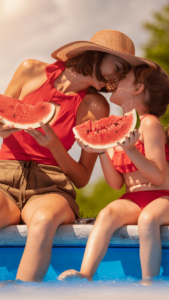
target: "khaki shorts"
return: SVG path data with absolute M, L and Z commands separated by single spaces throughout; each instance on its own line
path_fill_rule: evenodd
M 25 204 L 45 194 L 60 194 L 65 198 L 77 217 L 79 217 L 79 207 L 75 201 L 76 193 L 72 184 L 68 176 L 66 176 L 58 166 L 40 164 L 30 161 L 2 160 L 0 162 L 0 190 L 18 206 L 21 211 L 25 205 Z

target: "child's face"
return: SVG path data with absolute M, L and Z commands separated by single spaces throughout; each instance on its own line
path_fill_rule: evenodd
M 129 110 L 135 109 L 138 111 L 139 115 L 143 115 L 149 113 L 144 103 L 145 98 L 148 97 L 143 84 L 136 84 L 135 81 L 135 76 L 133 70 L 129 71 L 124 77 L 124 78 L 119 81 L 117 89 L 112 94 L 110 98 L 110 101 L 120 106 L 125 110 L 131 111 Z
M 132 70 L 126 74 L 119 82 L 117 88 L 112 94 L 110 98 L 110 101 L 120 106 L 122 106 L 124 102 L 125 102 L 131 99 L 132 97 L 132 93 L 135 87 L 135 76 L 133 70 Z

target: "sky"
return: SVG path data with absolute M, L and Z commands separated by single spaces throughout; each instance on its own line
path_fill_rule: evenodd
M 55 62 L 50 55 L 53 51 L 63 45 L 73 41 L 84 40 L 89 40 L 95 32 L 105 29 L 111 29 L 121 31 L 130 37 L 134 42 L 137 56 L 142 56 L 143 52 L 142 48 L 148 39 L 148 34 L 143 27 L 144 22 L 153 20 L 153 12 L 157 12 L 165 5 L 169 2 L 168 0 L 0 0 L 0 72 L 1 76 L 0 85 L 0 94 L 3 94 L 19 64 L 26 59 L 31 58 L 51 63 Z M 102 176 L 99 160 L 97 160 L 90 182 L 91 183 L 95 181 Z M 80 149 L 75 142 L 69 154 L 75 159 L 78 160 L 80 156 Z M 120 114 L 121 110 L 118 107 L 111 104 L 111 114 Z

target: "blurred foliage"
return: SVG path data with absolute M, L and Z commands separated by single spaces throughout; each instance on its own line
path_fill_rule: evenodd
M 120 190 L 114 190 L 111 188 L 109 186 L 106 182 L 104 178 L 99 179 L 96 183 L 87 185 L 87 186 L 82 189 L 76 190 L 77 192 L 77 196 L 76 201 L 78 204 L 80 208 L 80 217 L 86 218 L 89 217 L 97 217 L 98 213 L 102 209 L 108 204 L 114 200 L 118 199 L 121 195 L 125 193 L 125 186 Z
M 152 60 L 156 62 L 169 74 L 169 4 L 163 7 L 160 12 L 153 13 L 153 21 L 144 23 L 144 27 L 149 33 L 149 39 L 143 48 L 144 52 L 144 57 L 148 59 Z M 92 185 L 88 185 L 84 188 L 77 191 L 77 202 L 80 208 L 80 216 L 85 218 L 86 217 L 96 217 L 101 209 L 105 207 L 109 203 L 119 198 L 125 191 L 125 186 L 119 191 L 114 190 L 109 187 L 103 178 Z M 160 118 L 162 125 L 166 127 L 169 122 L 169 109 L 168 107 L 166 114 Z
M 145 45 L 143 47 L 144 53 L 144 57 L 148 59 L 152 60 L 156 62 L 169 74 L 169 1 L 168 4 L 162 8 L 160 12 L 155 12 L 153 15 L 153 21 L 144 23 L 144 27 L 149 33 L 149 39 Z M 161 117 L 160 120 L 163 126 L 167 126 L 169 122 L 169 106 L 164 116 Z

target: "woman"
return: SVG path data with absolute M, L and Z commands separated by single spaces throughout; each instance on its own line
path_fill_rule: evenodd
M 108 153 L 102 150 L 93 150 L 88 147 L 84 148 L 90 153 L 98 152 L 99 154 L 105 180 L 114 189 L 120 189 L 125 183 L 126 187 L 126 193 L 117 200 L 110 203 L 100 212 L 89 238 L 85 252 L 80 272 L 72 270 L 64 272 L 59 278 L 62 279 L 71 276 L 77 276 L 91 280 L 99 264 L 106 253 L 110 239 L 115 230 L 124 225 L 134 225 L 138 224 L 140 243 L 140 255 L 143 278 L 152 277 L 159 275 L 161 263 L 161 249 L 160 226 L 169 224 L 169 144 L 167 144 L 167 137 L 158 118 L 164 114 L 169 103 L 169 79 L 167 74 L 156 63 L 156 68 L 150 68 L 146 65 L 139 66 L 130 71 L 119 83 L 117 91 L 112 94 L 110 101 L 121 106 L 123 109 L 124 114 L 135 108 L 140 116 L 141 123 L 138 131 L 130 132 L 130 136 L 125 138 L 125 144 L 117 143 L 117 147 L 115 147 Z
M 57 227 L 61 224 L 71 224 L 78 215 L 78 207 L 75 201 L 76 194 L 70 181 L 78 188 L 85 186 L 89 180 L 98 154 L 89 154 L 82 150 L 79 162 L 74 161 L 67 152 L 74 143 L 74 137 L 72 131 L 72 127 L 87 120 L 95 120 L 109 116 L 109 105 L 103 96 L 96 92 L 104 88 L 113 89 L 112 84 L 118 82 L 125 72 L 132 66 L 142 64 L 143 60 L 134 56 L 134 45 L 128 37 L 118 31 L 106 30 L 95 34 L 90 42 L 75 42 L 64 46 L 52 53 L 53 58 L 61 60 L 51 65 L 43 62 L 32 60 L 27 60 L 21 64 L 15 73 L 4 95 L 11 96 L 29 104 L 34 105 L 41 101 L 52 102 L 56 107 L 56 113 L 52 126 L 41 123 L 41 128 L 37 130 L 31 129 L 25 131 L 16 129 L 10 126 L 0 125 L 0 136 L 4 139 L 0 153 L 1 176 L 0 181 L 0 228 L 13 224 L 19 224 L 21 219 L 28 227 L 28 236 L 26 246 L 18 269 L 17 278 L 24 281 L 41 281 L 47 271 L 50 262 L 53 239 Z

